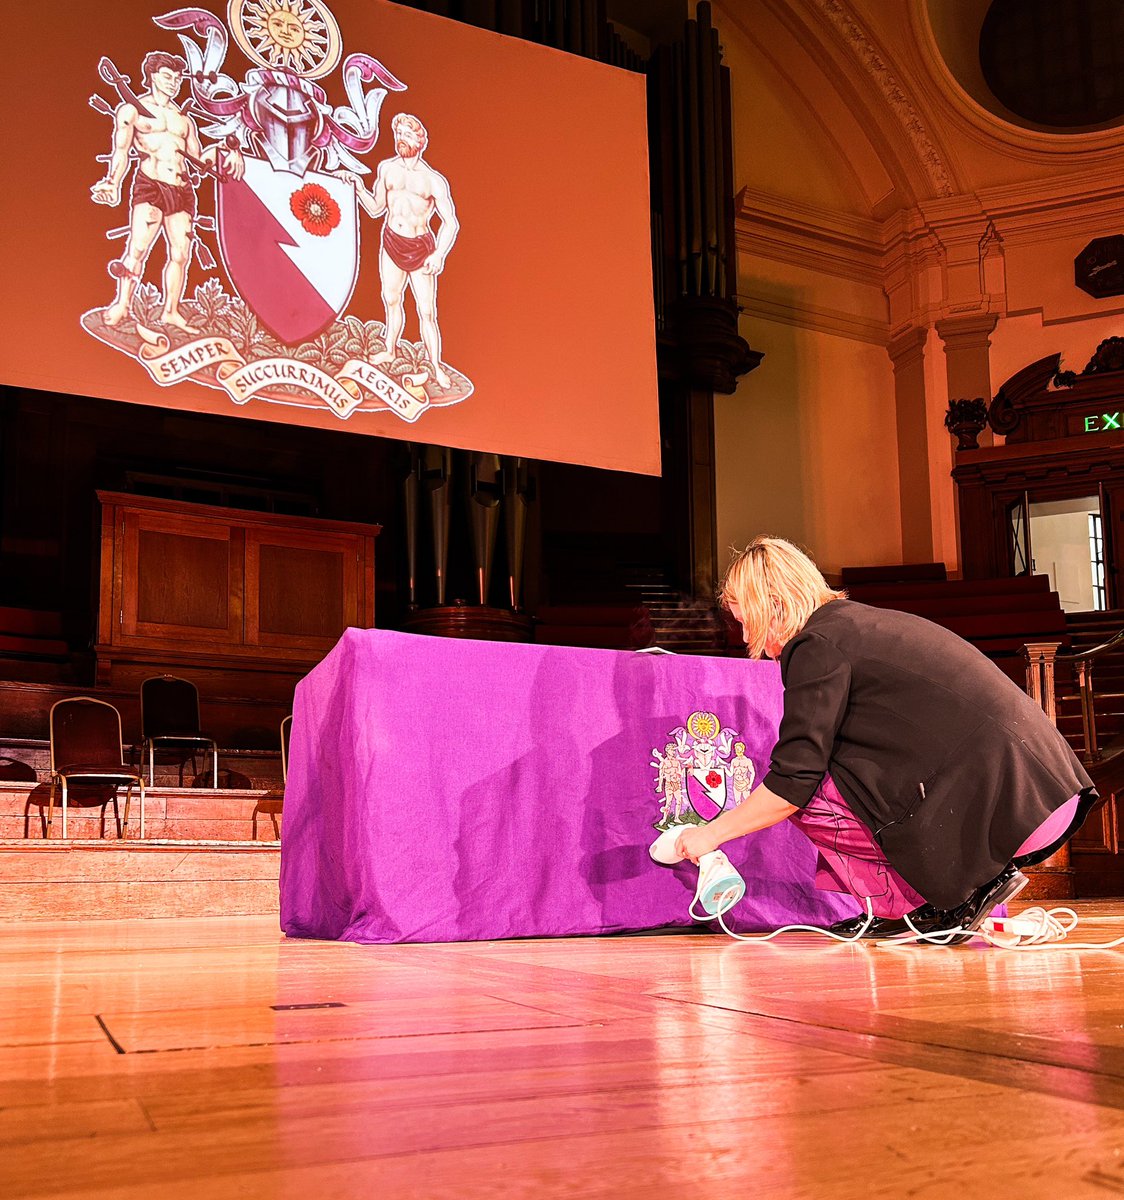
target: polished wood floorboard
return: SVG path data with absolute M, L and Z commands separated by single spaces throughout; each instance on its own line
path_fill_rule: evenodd
M 1124 953 L 1060 950 L 1021 953 L 982 948 L 887 950 L 868 944 L 838 947 L 801 934 L 780 945 L 743 946 L 706 934 L 389 947 L 285 940 L 270 917 L 0 924 L 0 1198 L 18 1198 L 478 1200 L 485 1197 L 805 1197 L 826 1200 L 1124 1196 Z M 1124 901 L 1081 904 L 1083 938 L 1098 941 L 1124 934 Z

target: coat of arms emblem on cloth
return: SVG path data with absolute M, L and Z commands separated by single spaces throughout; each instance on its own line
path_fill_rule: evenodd
M 684 725 L 672 730 L 663 749 L 653 748 L 650 766 L 656 770 L 655 791 L 661 802 L 661 813 L 655 828 L 664 829 L 673 824 L 704 824 L 724 810 L 741 804 L 752 790 L 756 774 L 754 763 L 745 753 L 745 743 L 734 730 L 723 728 L 718 717 L 710 712 L 694 711 Z

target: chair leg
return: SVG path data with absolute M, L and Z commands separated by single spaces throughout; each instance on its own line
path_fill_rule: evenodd
M 50 838 L 52 832 L 53 816 L 55 801 L 57 782 L 55 777 L 52 777 L 50 787 L 49 803 L 46 828 L 45 837 Z
M 120 840 L 122 835 L 120 814 L 118 802 L 118 790 L 115 785 L 112 795 L 112 801 L 114 809 L 115 824 L 115 828 L 118 840 Z M 104 820 L 102 835 L 104 838 Z
M 64 840 L 68 838 L 67 815 L 68 793 L 68 781 L 64 775 L 61 781 L 61 800 L 62 822 L 62 836 Z
M 142 776 L 139 781 L 140 801 L 140 837 L 143 841 L 145 837 L 145 784 Z
M 149 782 L 150 786 L 154 786 L 154 743 L 150 740 L 148 745 L 149 757 L 149 770 L 150 778 Z
M 125 803 L 123 822 L 120 829 L 120 836 L 121 840 L 127 840 L 128 836 L 128 828 L 132 791 L 131 783 L 127 789 Z
M 213 746 L 212 750 L 213 760 L 213 787 L 216 791 L 218 788 L 218 761 L 217 746 Z

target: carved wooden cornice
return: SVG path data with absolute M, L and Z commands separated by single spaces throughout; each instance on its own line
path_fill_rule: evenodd
M 1034 362 L 1023 368 L 1002 385 L 993 400 L 988 413 L 988 421 L 994 431 L 1005 436 L 1012 434 L 1021 424 L 1023 412 L 1033 398 L 1044 396 L 1050 382 L 1056 376 L 1062 354 L 1057 353 Z
M 1006 436 L 1009 443 L 1037 442 L 1045 439 L 1072 437 L 1092 430 L 1102 435 L 1124 427 L 1121 410 L 1124 405 L 1124 337 L 1111 337 L 1103 340 L 1082 372 L 1061 371 L 1061 353 L 1045 357 L 1021 369 L 1000 387 L 989 409 L 988 422 L 995 431 Z M 1118 423 L 1112 426 L 1101 419 L 1107 414 Z M 1091 427 L 1084 418 L 1088 416 L 1096 422 Z
M 705 297 L 682 297 L 675 306 L 674 313 L 679 339 L 678 357 L 683 377 L 696 386 L 724 394 L 732 394 L 736 391 L 738 378 L 756 368 L 763 356 L 762 352 L 753 350 L 738 331 L 738 314 L 736 306 L 728 301 Z

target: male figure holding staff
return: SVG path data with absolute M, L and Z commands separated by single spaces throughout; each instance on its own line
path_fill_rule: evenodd
M 186 171 L 186 157 L 215 166 L 219 146 L 202 149 L 196 124 L 175 103 L 188 65 L 182 57 L 153 50 L 142 61 L 142 75 L 147 91 L 139 98 L 124 90 L 128 86 L 117 76 L 122 102 L 115 110 L 113 148 L 106 176 L 90 189 L 94 202 L 115 207 L 120 202 L 122 182 L 134 152 L 138 160 L 130 191 L 131 217 L 124 255 L 109 266 L 117 282 L 116 297 L 102 317 L 107 325 L 117 326 L 128 314 L 135 289 L 157 236 L 163 229 L 168 255 L 163 274 L 163 323 L 195 333 L 178 310 L 186 287 L 196 209 L 195 189 Z M 223 148 L 223 168 L 235 178 L 242 178 L 243 157 L 238 149 Z

